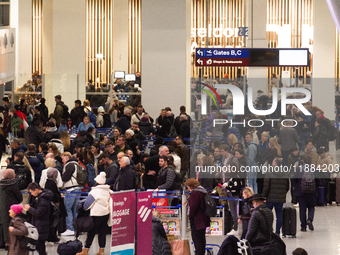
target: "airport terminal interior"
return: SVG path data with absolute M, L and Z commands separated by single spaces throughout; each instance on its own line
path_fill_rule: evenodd
M 340 254 L 340 182 L 337 178 L 340 164 L 340 1 L 334 0 L 0 0 L 0 128 L 0 153 L 2 153 L 0 175 L 0 204 L 6 199 L 6 209 L 0 207 L 0 255 L 8 254 L 8 245 L 13 254 L 29 254 L 14 251 L 7 233 L 10 219 L 6 211 L 11 207 L 7 200 L 5 172 L 9 165 L 16 166 L 13 162 L 27 160 L 26 168 L 34 173 L 36 182 L 40 181 L 43 169 L 61 169 L 45 177 L 55 181 L 56 190 L 66 192 L 65 200 L 70 199 L 69 192 L 77 192 L 92 202 L 88 208 L 98 225 L 87 233 L 95 234 L 104 229 L 103 217 L 115 210 L 109 188 L 115 191 L 136 190 L 136 194 L 146 190 L 166 190 L 171 198 L 164 198 L 162 193 L 153 192 L 153 199 L 149 197 L 149 213 L 146 206 L 138 211 L 137 197 L 134 220 L 143 225 L 148 217 L 150 231 L 145 231 L 144 242 L 149 242 L 144 252 L 137 240 L 144 236 L 127 223 L 125 229 L 106 235 L 96 235 L 92 245 L 86 242 L 87 231 L 82 231 L 79 237 L 84 249 L 73 253 L 82 255 L 135 254 L 139 255 L 184 254 L 208 255 L 217 254 L 224 240 L 232 234 L 241 240 L 242 227 L 224 234 L 227 220 L 236 222 L 242 211 L 242 190 L 248 186 L 261 198 L 254 198 L 254 205 L 270 197 L 262 198 L 264 187 L 260 174 L 233 175 L 204 175 L 199 168 L 204 166 L 215 167 L 232 166 L 251 169 L 260 165 L 288 166 L 294 150 L 305 156 L 297 159 L 296 165 L 318 164 L 327 158 L 326 177 L 312 177 L 312 191 L 306 191 L 307 176 L 285 175 L 290 186 L 285 191 L 285 203 L 275 201 L 265 202 L 296 210 L 296 225 L 284 218 L 279 236 L 286 246 L 286 254 L 301 255 Z M 178 190 L 185 189 L 184 193 L 194 192 L 197 186 L 184 184 L 188 179 L 191 184 L 201 180 L 202 190 L 210 192 L 219 206 L 225 200 L 230 211 L 225 215 L 220 208 L 211 218 L 199 207 L 200 220 L 188 219 L 193 199 L 187 203 L 183 202 Z M 42 242 L 46 245 L 46 254 L 57 254 L 58 245 L 76 238 L 72 223 L 77 216 L 63 216 L 65 226 L 53 242 L 40 235 L 35 254 L 45 255 Z M 158 211 L 170 210 L 158 219 L 168 239 L 163 238 L 164 253 L 150 252 L 155 248 L 153 224 Z M 67 170 L 67 166 L 73 159 L 87 169 L 86 180 L 82 186 L 80 180 Z M 308 216 L 300 226 L 302 204 L 315 208 L 314 216 Z M 99 215 L 93 216 L 95 204 L 105 196 L 109 198 Z M 192 230 L 193 226 L 207 218 L 210 227 Z M 299 191 L 308 202 L 299 203 L 291 196 Z M 33 167 L 32 157 L 41 159 L 42 167 L 37 170 Z M 105 194 L 96 196 L 96 188 L 109 184 Z M 284 236 L 282 230 L 286 227 L 296 229 L 296 234 Z M 204 234 L 206 234 L 206 251 L 198 252 Z M 182 240 L 189 248 L 179 252 L 176 246 Z M 278 233 L 276 214 L 273 208 L 273 231 Z M 75 211 L 75 205 L 65 203 L 65 212 Z M 137 238 L 130 243 L 120 236 L 132 237 L 134 232 Z M 255 222 L 255 214 L 252 210 L 246 222 Z M 255 247 L 255 241 L 244 235 L 248 245 Z M 30 145 L 18 156 L 20 144 Z M 53 166 L 46 163 L 50 153 L 55 162 Z M 278 180 L 274 174 L 269 177 L 271 185 Z M 304 248 L 308 253 L 297 253 L 296 248 Z M 251 253 L 241 249 L 234 255 Z M 106 244 L 104 249 L 98 242 L 99 238 Z M 262 232 L 259 219 L 257 235 Z M 56 233 L 59 222 L 50 232 Z M 27 193 L 27 184 L 20 192 Z M 77 179 L 77 185 L 73 185 L 72 178 Z M 255 153 L 250 144 L 256 144 Z M 18 183 L 18 170 L 14 169 Z M 114 171 L 109 167 L 115 163 Z

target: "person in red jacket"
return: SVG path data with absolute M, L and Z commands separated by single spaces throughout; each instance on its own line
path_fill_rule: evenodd
M 25 114 L 21 111 L 21 109 L 20 105 L 15 105 L 15 107 L 14 107 L 16 111 L 15 112 L 22 121 L 24 121 L 25 120 L 27 124 L 27 118 Z M 24 127 L 22 123 L 21 125 L 21 129 L 24 130 Z
M 200 184 L 195 178 L 191 178 L 184 183 L 188 188 L 191 194 L 188 200 L 189 212 L 189 218 L 190 222 L 192 239 L 194 244 L 195 250 L 195 255 L 205 255 L 205 250 L 206 243 L 205 232 L 206 228 L 210 226 L 210 219 L 205 213 L 205 196 L 207 192 Z

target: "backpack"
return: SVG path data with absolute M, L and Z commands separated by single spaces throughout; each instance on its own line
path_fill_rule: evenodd
M 110 115 L 108 114 L 104 114 L 103 117 L 103 124 L 102 128 L 108 128 L 112 126 L 111 121 Z
M 95 185 L 97 183 L 94 180 L 94 179 L 96 176 L 95 169 L 93 165 L 91 164 L 87 164 L 86 167 L 87 171 L 88 183 L 89 187 L 91 187 Z
M 82 250 L 82 242 L 78 240 L 73 240 L 75 241 L 67 241 L 69 242 L 59 244 L 57 249 L 57 253 L 61 255 L 76 255 L 76 254 L 81 252 Z
M 313 172 L 307 171 L 309 172 L 304 171 L 302 176 L 301 183 L 301 189 L 302 193 L 314 193 L 316 190 L 316 183 Z
M 39 235 L 37 228 L 31 224 L 27 222 L 24 222 L 25 225 L 28 231 L 28 233 L 26 236 L 19 238 L 19 244 L 20 248 L 26 250 L 30 251 L 34 251 L 36 250 L 36 246 L 38 241 Z
M 238 247 L 237 243 L 239 242 L 239 239 L 233 235 L 228 235 L 221 245 L 220 249 L 219 250 L 217 255 L 232 254 L 239 254 L 238 251 Z
M 181 181 L 181 177 L 180 173 L 179 173 L 173 169 L 173 172 L 174 170 L 176 176 L 175 177 L 172 187 L 172 190 L 180 190 L 182 182 Z
M 174 124 L 174 120 L 172 124 L 170 121 L 171 120 L 168 120 L 171 125 L 170 130 L 169 128 L 169 133 L 167 135 L 168 138 L 175 138 L 177 136 L 177 132 L 175 127 Z
M 17 183 L 20 190 L 22 190 L 26 189 L 29 184 L 30 183 L 32 182 L 31 175 L 32 174 L 27 174 L 31 172 L 30 171 L 26 165 L 16 164 L 15 171 Z
M 92 111 L 88 112 L 88 117 L 90 118 L 90 122 L 94 124 L 95 126 L 96 122 L 96 117 Z
M 63 108 L 63 112 L 62 119 L 65 119 L 67 121 L 69 118 L 69 111 L 67 110 L 69 110 L 67 105 L 63 104 L 61 104 L 62 108 Z
M 71 162 L 75 165 L 76 169 L 75 168 L 76 173 L 76 177 L 73 176 L 73 173 L 72 176 L 74 178 L 75 178 L 79 186 L 83 187 L 84 186 L 86 185 L 87 181 L 87 171 L 85 167 L 83 166 L 82 166 L 76 162 Z
M 209 217 L 215 217 L 217 213 L 217 208 L 215 200 L 207 193 L 205 196 L 205 214 Z

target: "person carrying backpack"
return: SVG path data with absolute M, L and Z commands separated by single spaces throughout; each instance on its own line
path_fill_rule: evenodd
M 25 224 L 26 220 L 26 215 L 22 213 L 23 209 L 22 205 L 18 204 L 15 204 L 10 207 L 9 214 L 9 216 L 12 218 L 10 222 L 9 228 L 9 234 L 10 238 L 8 254 L 13 255 L 27 255 L 29 254 L 29 250 L 21 248 L 19 242 L 20 244 L 20 238 L 28 234 L 28 230 Z
M 206 228 L 210 226 L 210 217 L 207 216 L 205 212 L 206 208 L 205 201 L 205 197 L 207 192 L 200 184 L 195 178 L 190 178 L 184 183 L 188 188 L 191 193 L 190 197 L 188 198 L 189 214 L 189 218 L 190 222 L 192 239 L 194 244 L 195 250 L 195 255 L 205 255 L 205 250 L 206 243 L 205 232 Z
M 74 234 L 73 220 L 75 220 L 77 216 L 76 210 L 76 206 L 79 200 L 76 196 L 79 194 L 69 194 L 72 192 L 81 192 L 81 187 L 78 183 L 78 172 L 77 170 L 79 165 L 77 158 L 73 157 L 70 152 L 65 152 L 62 154 L 63 170 L 62 175 L 63 187 L 66 191 L 67 195 L 64 200 L 65 206 L 67 213 L 66 222 L 67 230 L 60 235 L 65 236 L 73 236 Z
M 310 156 L 304 154 L 302 157 L 303 166 L 295 172 L 294 176 L 292 180 L 292 185 L 299 203 L 301 230 L 303 232 L 307 232 L 307 225 L 312 232 L 314 229 L 313 222 L 315 210 L 316 200 L 316 189 L 317 185 L 316 180 L 313 174 L 310 169 L 312 165 L 311 164 L 312 160 Z M 307 208 L 308 210 L 308 215 L 306 218 Z
M 30 223 L 37 228 L 39 234 L 39 238 L 37 243 L 36 248 L 39 254 L 40 255 L 47 255 L 46 250 L 45 241 L 48 239 L 50 226 L 50 205 L 53 198 L 53 192 L 47 189 L 42 191 L 38 183 L 32 182 L 27 188 L 31 194 L 30 204 L 23 205 L 25 209 L 31 217 Z

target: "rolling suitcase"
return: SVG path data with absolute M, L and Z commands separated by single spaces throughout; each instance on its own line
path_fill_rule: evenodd
M 330 181 L 332 182 L 329 182 L 328 187 L 328 203 L 333 204 L 331 203 L 336 201 L 336 186 L 334 181 Z
M 338 206 L 340 203 L 340 178 L 336 178 L 335 180 L 336 180 L 335 186 L 336 190 L 336 196 L 335 200 Z
M 325 204 L 325 188 L 321 186 L 320 186 L 318 187 L 317 188 L 317 206 L 324 206 Z
M 282 220 L 282 233 L 283 237 L 289 236 L 296 237 L 297 228 L 296 209 L 291 207 L 285 207 L 284 209 L 283 207 Z

